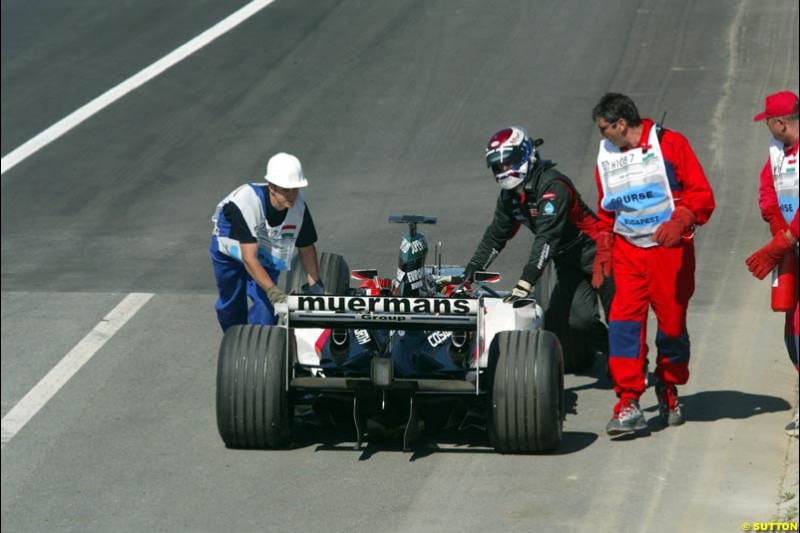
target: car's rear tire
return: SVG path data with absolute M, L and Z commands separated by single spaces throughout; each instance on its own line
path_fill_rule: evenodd
M 288 442 L 290 434 L 290 419 L 288 395 L 286 389 L 286 329 L 278 327 L 257 325 L 237 325 L 229 328 L 223 336 L 218 360 L 216 405 L 218 430 L 226 446 L 232 448 L 255 449 L 269 449 L 280 448 Z
M 489 435 L 494 448 L 501 453 L 539 453 L 553 451 L 561 441 L 564 405 L 563 359 L 559 342 L 551 332 L 537 330 L 533 331 L 506 331 L 498 333 L 493 340 L 490 349 L 491 388 L 489 392 Z
M 320 277 L 325 285 L 326 294 L 345 295 L 349 287 L 350 273 L 349 267 L 344 259 L 341 255 L 327 252 L 323 252 L 318 255 L 318 261 Z M 292 262 L 292 268 L 286 274 L 284 285 L 284 289 L 287 294 L 293 292 L 296 294 L 301 292 L 301 287 L 308 282 L 306 274 L 299 259 L 299 255 L 296 255 Z

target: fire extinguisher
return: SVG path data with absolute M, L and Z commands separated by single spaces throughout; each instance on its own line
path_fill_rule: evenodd
M 771 299 L 771 308 L 776 312 L 793 310 L 798 296 L 798 257 L 796 253 L 788 253 L 783 258 L 776 268 L 773 271 L 773 277 Z

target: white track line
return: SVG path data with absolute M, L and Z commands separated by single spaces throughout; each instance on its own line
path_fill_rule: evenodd
M 15 436 L 83 365 L 143 306 L 154 296 L 150 293 L 132 293 L 127 296 L 105 317 L 32 389 L 2 419 L 2 439 L 0 445 L 1 450 Z
M 171 67 L 227 32 L 275 1 L 276 0 L 254 0 L 204 32 L 120 84 L 101 95 L 24 143 L 1 159 L 2 174 L 42 148 L 60 137 L 101 110 Z

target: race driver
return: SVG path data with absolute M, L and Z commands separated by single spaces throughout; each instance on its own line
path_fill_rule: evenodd
M 496 132 L 488 142 L 485 155 L 487 165 L 501 190 L 497 200 L 493 219 L 465 270 L 465 277 L 470 280 L 475 271 L 485 271 L 523 224 L 535 235 L 529 258 L 514 288 L 505 300 L 512 301 L 528 297 L 551 260 L 555 263 L 560 307 L 569 317 L 548 317 L 547 323 L 568 321 L 572 334 L 561 332 L 562 343 L 576 338 L 588 339 L 587 345 L 574 348 L 586 351 L 591 358 L 587 360 L 585 352 L 574 359 L 590 364 L 596 352 L 608 353 L 608 334 L 599 314 L 598 293 L 607 317 L 614 291 L 612 280 L 607 279 L 595 289 L 591 283 L 594 259 L 597 216 L 584 202 L 569 178 L 554 168 L 557 164 L 540 158 L 533 141 L 521 127 L 509 127 Z

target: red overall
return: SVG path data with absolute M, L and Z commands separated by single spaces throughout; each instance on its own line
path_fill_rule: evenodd
M 658 322 L 656 341 L 657 355 L 655 372 L 662 384 L 684 385 L 689 377 L 690 343 L 686 325 L 688 303 L 694 291 L 695 256 L 692 235 L 687 233 L 677 247 L 669 248 L 659 245 L 647 248 L 636 247 L 620 236 L 616 236 L 613 251 L 613 274 L 617 289 L 612 305 L 609 320 L 609 366 L 616 394 L 622 400 L 638 400 L 646 388 L 646 374 L 645 361 L 648 351 L 646 340 L 647 309 L 652 306 Z M 670 187 L 676 207 L 684 207 L 694 214 L 698 226 L 708 221 L 715 207 L 713 193 L 703 170 L 686 138 L 674 131 L 664 130 L 660 142 Z M 602 209 L 603 192 L 598 168 L 595 172 L 599 195 L 598 206 L 600 231 L 613 231 L 615 212 Z M 645 118 L 639 147 L 646 146 L 653 121 Z
M 774 184 L 771 162 L 768 158 L 760 174 L 759 199 L 759 206 L 763 219 L 769 223 L 771 232 L 773 236 L 779 232 L 790 229 L 790 225 L 786 221 L 778 203 L 777 195 Z M 800 370 L 798 361 L 800 322 L 800 315 L 799 311 L 800 301 L 796 300 L 793 310 L 787 311 L 785 315 L 785 323 L 784 334 L 786 346 L 790 357 L 796 369 Z M 784 152 L 787 157 L 798 155 L 798 141 L 792 147 L 785 147 Z M 798 223 L 797 212 L 791 223 L 791 230 L 796 240 L 798 239 Z

